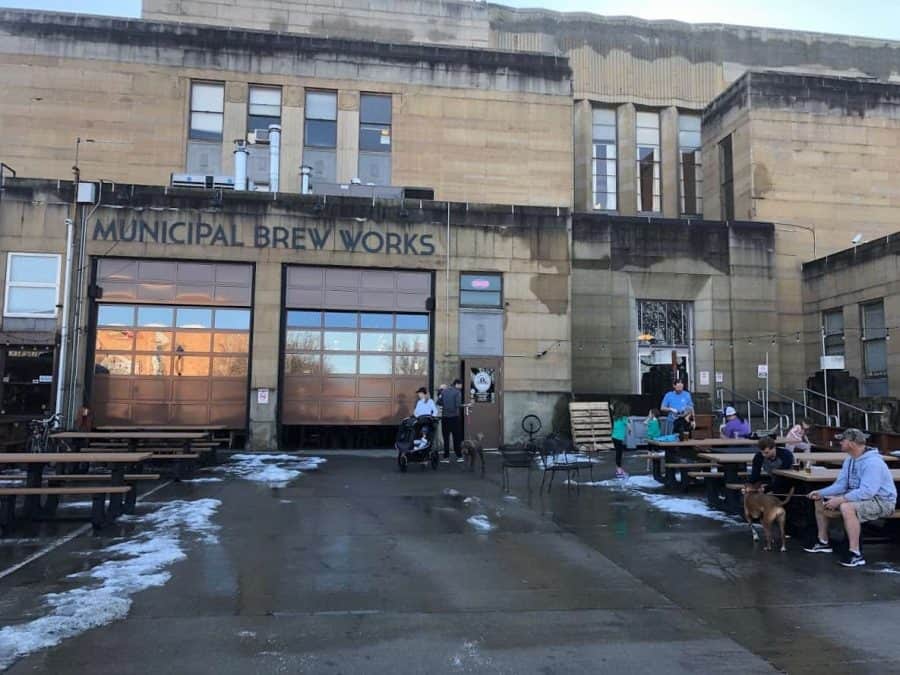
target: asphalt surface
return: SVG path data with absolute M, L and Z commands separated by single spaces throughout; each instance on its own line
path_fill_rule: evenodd
M 212 520 L 218 528 L 215 538 L 183 536 L 184 557 L 165 568 L 172 576 L 162 585 L 136 593 L 126 616 L 20 658 L 9 673 L 218 673 L 557 673 L 580 672 L 676 673 L 900 673 L 900 551 L 895 543 L 866 546 L 867 568 L 846 570 L 832 556 L 804 554 L 793 539 L 788 553 L 769 553 L 752 544 L 747 527 L 666 512 L 633 492 L 599 486 L 570 490 L 557 483 L 551 495 L 537 493 L 541 475 L 532 472 L 529 492 L 523 471 L 514 471 L 512 496 L 501 493 L 495 456 L 490 458 L 487 479 L 452 466 L 400 475 L 390 457 L 331 454 L 326 464 L 278 489 L 218 472 L 222 482 L 167 485 L 140 505 L 141 514 L 172 500 L 216 499 L 222 501 Z M 96 567 L 111 545 L 132 540 L 144 524 L 132 520 L 100 535 L 82 535 L 0 580 L 0 626 L 25 626 L 47 613 L 47 596 L 86 583 L 69 575 Z M 49 541 L 47 525 L 0 546 L 0 560 L 9 565 Z M 597 466 L 594 480 L 610 478 L 609 465 Z M 52 525 L 62 534 L 76 525 Z M 478 528 L 485 520 L 493 529 L 485 533 Z

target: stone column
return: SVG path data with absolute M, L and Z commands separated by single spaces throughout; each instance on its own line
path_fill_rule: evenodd
M 302 154 L 304 130 L 304 91 L 302 87 L 288 86 L 283 89 L 282 115 L 281 158 L 280 166 L 281 180 L 280 191 L 295 193 L 299 192 L 300 168 L 302 161 Z
M 636 111 L 633 104 L 628 103 L 618 106 L 617 111 L 618 193 L 618 212 L 622 215 L 633 215 L 637 214 L 636 191 L 636 163 L 637 159 L 636 144 Z
M 679 174 L 678 113 L 676 107 L 668 107 L 660 110 L 661 156 L 661 174 L 662 206 L 663 216 L 670 218 L 676 218 L 680 215 Z
M 277 430 L 276 413 L 278 406 L 278 376 L 280 363 L 279 350 L 279 333 L 281 322 L 281 263 L 261 260 L 256 267 L 251 365 L 249 441 L 250 450 L 261 451 L 277 449 Z M 259 403 L 259 389 L 268 389 L 268 403 Z
M 345 183 L 358 176 L 359 134 L 359 92 L 342 90 L 338 93 L 337 146 L 337 181 Z
M 235 139 L 246 138 L 248 84 L 241 82 L 227 82 L 225 91 L 222 150 L 222 175 L 231 176 L 234 172 L 234 162 L 233 155 Z
M 574 204 L 576 211 L 593 211 L 592 132 L 592 109 L 591 102 L 587 100 L 580 100 L 575 103 L 574 110 Z

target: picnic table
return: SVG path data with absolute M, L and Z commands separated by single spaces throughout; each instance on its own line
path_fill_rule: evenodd
M 795 469 L 789 470 L 774 470 L 773 473 L 786 478 L 803 483 L 833 483 L 837 478 L 841 469 L 826 468 L 822 467 L 813 467 L 810 472 Z M 895 482 L 900 482 L 900 469 L 890 469 L 891 476 Z
M 42 512 L 51 515 L 55 510 L 61 494 L 83 494 L 92 496 L 94 500 L 92 519 L 96 527 L 102 526 L 107 517 L 115 518 L 125 510 L 133 508 L 136 497 L 132 488 L 126 485 L 125 474 L 127 467 L 139 472 L 142 462 L 152 457 L 150 452 L 136 453 L 0 453 L 0 467 L 19 465 L 26 465 L 26 484 L 24 488 L 0 488 L 0 497 L 4 501 L 0 525 L 10 526 L 15 518 L 15 497 L 24 496 L 23 516 L 32 518 Z M 86 464 L 98 464 L 109 465 L 111 471 L 109 484 L 101 487 L 43 487 L 45 468 L 50 464 L 69 467 Z M 104 498 L 109 494 L 109 508 L 105 509 Z M 42 507 L 40 500 L 42 496 L 47 496 L 47 503 Z M 123 498 L 126 494 L 128 500 L 123 504 Z
M 51 438 L 70 443 L 74 451 L 83 451 L 85 444 L 93 441 L 108 442 L 125 441 L 127 446 L 110 448 L 88 447 L 88 451 L 136 452 L 144 450 L 154 450 L 150 458 L 154 461 L 175 462 L 173 470 L 176 480 L 189 477 L 193 474 L 199 455 L 192 447 L 192 443 L 207 438 L 206 432 L 159 432 L 134 431 L 126 432 L 68 431 L 51 434 Z M 180 447 L 180 451 L 171 451 L 165 447 L 175 443 Z M 215 448 L 208 448 L 215 462 Z
M 654 479 L 672 488 L 678 484 L 676 473 L 680 471 L 682 479 L 682 487 L 687 488 L 689 481 L 685 471 L 707 469 L 710 465 L 710 461 L 697 462 L 699 451 L 723 448 L 742 447 L 755 448 L 758 444 L 758 440 L 745 438 L 731 439 L 713 438 L 715 439 L 692 439 L 684 441 L 672 441 L 668 442 L 654 441 L 647 442 L 651 452 L 651 459 Z M 778 438 L 775 443 L 783 444 L 786 439 Z M 655 448 L 658 452 L 653 454 Z
M 223 431 L 228 428 L 223 425 L 130 425 L 128 426 L 101 426 L 95 427 L 97 432 L 152 432 L 157 431 L 180 432 L 204 432 Z

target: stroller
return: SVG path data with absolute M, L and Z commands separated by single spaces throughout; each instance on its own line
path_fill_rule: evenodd
M 409 417 L 402 420 L 398 429 L 395 445 L 398 455 L 397 462 L 401 472 L 406 472 L 410 463 L 430 463 L 433 470 L 437 470 L 439 463 L 439 455 L 437 449 L 433 446 L 438 420 L 430 416 L 422 416 L 420 417 Z M 422 433 L 425 429 L 424 444 L 415 442 L 423 438 Z

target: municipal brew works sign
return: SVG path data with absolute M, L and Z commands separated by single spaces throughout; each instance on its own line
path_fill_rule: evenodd
M 98 219 L 92 232 L 94 241 L 149 243 L 175 245 L 206 245 L 230 247 L 279 248 L 298 250 L 320 250 L 423 256 L 432 256 L 435 252 L 433 235 L 429 233 L 403 232 L 385 232 L 380 230 L 325 226 L 319 227 L 293 227 L 254 225 L 249 239 L 244 241 L 241 227 L 236 224 L 226 225 L 187 221 L 167 221 L 111 220 L 105 223 Z

